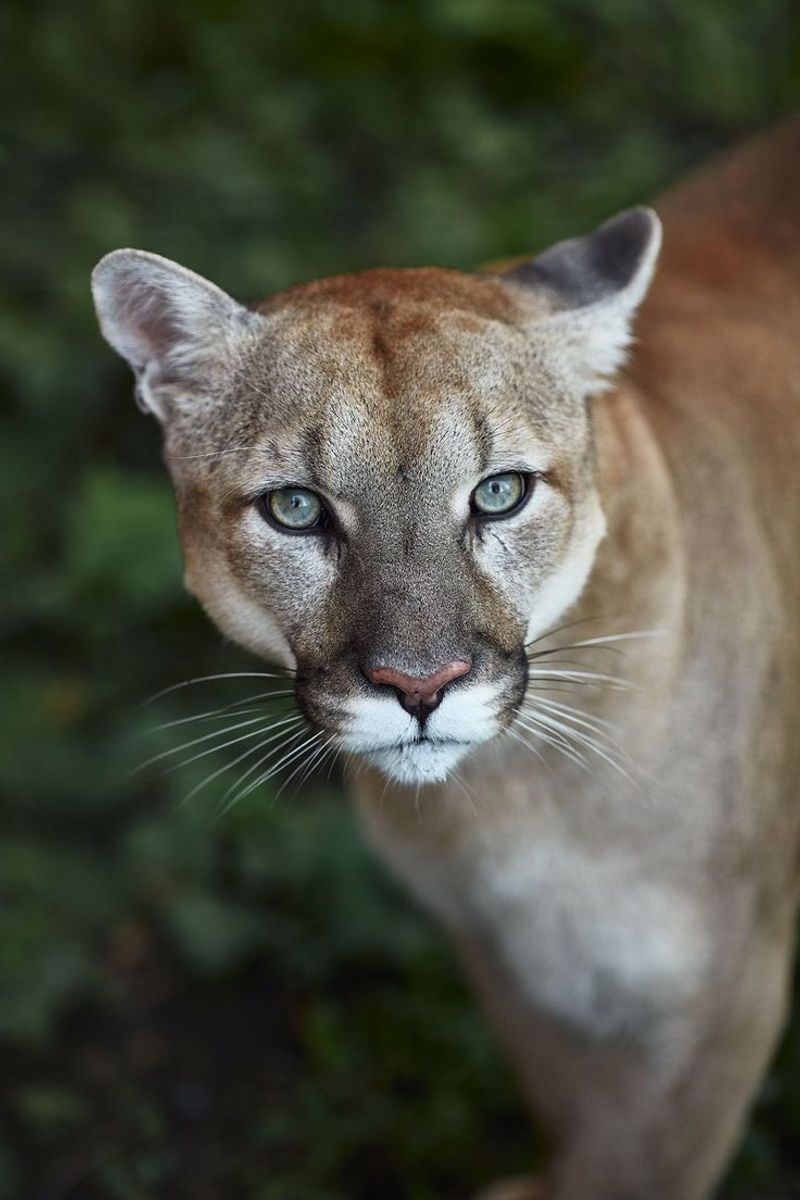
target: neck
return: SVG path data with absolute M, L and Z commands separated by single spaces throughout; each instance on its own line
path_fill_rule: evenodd
M 592 574 L 578 606 L 577 617 L 611 613 L 622 631 L 638 629 L 659 629 L 666 635 L 679 626 L 685 586 L 684 551 L 678 507 L 667 465 L 640 392 L 627 386 L 594 401 L 592 414 L 597 450 L 598 487 L 607 522 L 607 535 L 598 550 Z

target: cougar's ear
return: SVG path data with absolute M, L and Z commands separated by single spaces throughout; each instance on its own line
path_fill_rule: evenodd
M 631 320 L 651 281 L 661 241 L 661 224 L 653 209 L 637 207 L 618 214 L 589 235 L 560 242 L 535 258 L 511 269 L 503 277 L 508 281 L 537 293 L 544 303 L 544 313 L 535 325 L 547 344 L 548 354 L 554 355 L 570 383 L 586 394 L 601 390 L 623 362 L 631 336 Z
M 204 278 L 159 255 L 132 249 L 121 249 L 104 256 L 92 273 L 92 288 L 96 310 L 103 334 L 112 347 L 130 364 L 136 374 L 136 393 L 139 406 L 163 420 L 169 416 L 170 403 L 192 393 L 208 396 L 218 393 L 242 343 L 243 337 L 262 320 Z

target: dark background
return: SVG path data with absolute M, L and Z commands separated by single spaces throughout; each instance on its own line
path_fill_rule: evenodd
M 800 100 L 800 25 L 796 0 L 661 0 L 334 2 L 230 0 L 7 3 L 0 10 L 2 114 L 0 210 L 0 321 L 3 665 L 0 704 L 2 835 L 0 849 L 0 1035 L 2 1039 L 0 1197 L 86 1200 L 465 1200 L 478 1183 L 528 1167 L 535 1150 L 511 1082 L 465 992 L 446 945 L 363 850 L 337 780 L 252 795 L 220 819 L 226 774 L 181 807 L 188 790 L 226 757 L 209 756 L 170 774 L 128 774 L 141 759 L 186 741 L 193 724 L 146 734 L 147 727 L 248 696 L 253 680 L 223 680 L 177 691 L 143 710 L 141 702 L 164 685 L 210 672 L 259 669 L 222 641 L 182 590 L 171 495 L 159 461 L 159 429 L 134 409 L 128 372 L 99 338 L 90 307 L 87 276 L 96 259 L 115 246 L 142 246 L 186 263 L 245 300 L 320 274 L 374 265 L 436 263 L 466 268 L 490 257 L 535 250 L 655 193 L 693 164 L 791 110 Z M 800 1195 L 800 1043 L 789 1041 L 766 1085 L 727 1194 L 763 1197 Z

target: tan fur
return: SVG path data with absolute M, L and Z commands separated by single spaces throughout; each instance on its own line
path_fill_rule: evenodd
M 543 1193 L 551 1200 L 702 1200 L 711 1195 L 731 1154 L 785 1017 L 797 895 L 800 530 L 800 125 L 792 122 L 690 181 L 660 203 L 665 248 L 659 273 L 637 321 L 634 362 L 615 391 L 586 402 L 624 342 L 623 319 L 646 287 L 645 268 L 623 310 L 561 306 L 545 288 L 442 271 L 380 271 L 293 288 L 262 306 L 258 323 L 206 300 L 224 329 L 207 392 L 163 368 L 151 370 L 153 404 L 166 416 L 168 461 L 176 483 L 189 584 L 221 626 L 251 648 L 298 664 L 298 696 L 312 721 L 332 737 L 356 736 L 355 705 L 400 729 L 399 705 L 376 697 L 358 673 L 368 659 L 424 675 L 453 659 L 474 659 L 473 672 L 451 689 L 429 723 L 447 734 L 468 723 L 474 735 L 451 765 L 428 747 L 423 790 L 395 781 L 417 767 L 413 743 L 385 763 L 378 754 L 350 783 L 374 848 L 447 926 L 555 1150 Z M 533 751 L 503 730 L 535 740 L 517 721 L 521 703 L 547 684 L 535 666 L 576 656 L 582 668 L 625 675 L 637 693 L 562 681 L 573 694 L 548 693 L 594 719 L 612 722 L 631 777 L 594 755 L 588 770 L 545 740 Z M 284 482 L 316 487 L 337 508 L 344 539 L 316 545 L 262 528 L 252 508 L 253 493 Z M 543 473 L 525 512 L 480 533 L 465 525 L 469 492 L 480 478 L 521 461 Z M 578 624 L 540 647 L 604 633 L 658 631 L 617 645 L 625 657 L 587 646 L 524 666 L 523 643 L 542 634 L 542 611 Z M 98 304 L 112 342 L 120 313 Z

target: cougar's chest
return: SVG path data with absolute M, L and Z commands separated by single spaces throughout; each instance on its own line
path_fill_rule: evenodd
M 444 854 L 437 848 L 381 835 L 380 823 L 368 822 L 368 835 L 380 854 L 448 928 L 490 946 L 493 958 L 502 963 L 522 1000 L 597 1037 L 614 1036 L 636 1027 L 697 988 L 706 959 L 706 941 L 699 907 L 689 895 L 648 874 L 647 863 L 615 850 L 596 852 L 562 834 L 520 828 L 496 831 Z

